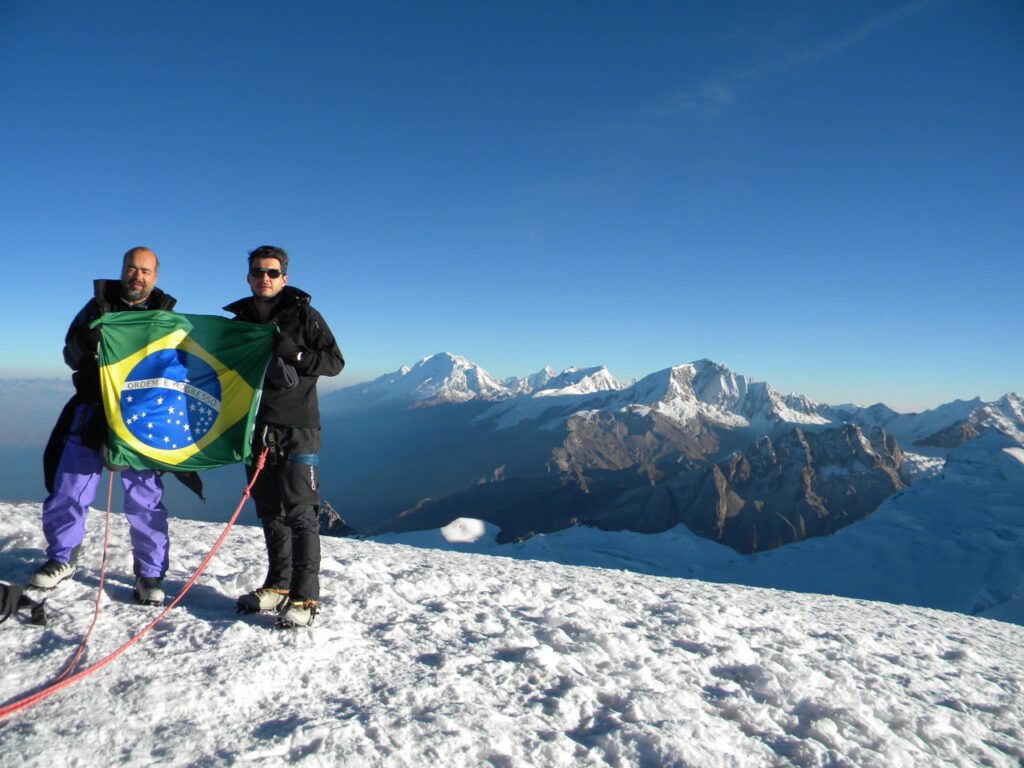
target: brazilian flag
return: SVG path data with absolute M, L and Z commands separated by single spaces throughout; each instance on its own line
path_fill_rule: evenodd
M 214 316 L 192 315 L 158 310 L 108 313 L 91 324 L 102 332 L 98 352 L 102 396 L 107 420 L 110 463 L 140 469 L 199 471 L 250 459 L 250 435 L 262 391 L 262 380 L 272 354 L 273 326 L 248 323 Z

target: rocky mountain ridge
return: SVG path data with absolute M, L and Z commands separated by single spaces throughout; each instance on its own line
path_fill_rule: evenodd
M 637 490 L 618 498 L 612 506 L 596 514 L 593 522 L 601 528 L 661 532 L 684 522 L 691 531 L 745 553 L 779 547 L 805 538 L 830 534 L 871 514 L 884 499 L 909 485 L 901 473 L 903 454 L 893 437 L 876 427 L 868 436 L 856 425 L 847 424 L 840 428 L 810 433 L 796 426 L 773 439 L 765 435 L 745 451 L 737 451 L 700 471 L 688 473 L 663 484 Z
M 391 454 L 392 470 L 386 471 L 392 514 L 378 507 L 373 523 L 356 527 L 371 533 L 439 527 L 457 517 L 481 518 L 499 526 L 503 540 L 519 539 L 579 523 L 652 532 L 685 522 L 691 529 L 746 553 L 831 533 L 870 514 L 886 498 L 941 468 L 941 454 L 985 428 L 1024 435 L 1021 399 L 1012 392 L 997 402 L 959 401 L 919 414 L 899 414 L 881 404 L 869 407 L 820 405 L 798 394 L 781 395 L 768 384 L 734 373 L 722 364 L 705 359 L 661 370 L 632 383 L 618 383 L 604 367 L 574 368 L 557 375 L 550 367 L 530 377 L 497 380 L 464 359 L 448 354 L 430 357 L 392 377 L 325 397 L 325 412 L 375 411 L 409 424 L 400 430 L 417 445 L 413 455 Z M 409 492 L 401 500 L 397 491 L 405 484 Z M 908 471 L 904 449 L 912 452 Z
M 334 504 L 349 527 L 363 533 L 441 527 L 457 516 L 481 518 L 501 528 L 503 540 L 518 539 L 579 523 L 651 532 L 683 522 L 713 539 L 746 553 L 828 533 L 872 513 L 869 509 L 904 486 L 937 474 L 948 451 L 994 430 L 1024 443 L 1024 401 L 1012 392 L 995 401 L 959 400 L 922 413 L 902 414 L 884 406 L 823 405 L 796 394 L 782 395 L 769 385 L 732 372 L 723 364 L 704 359 L 668 368 L 632 382 L 619 382 L 602 366 L 542 370 L 532 376 L 499 380 L 465 358 L 447 354 L 432 356 L 381 378 L 323 396 L 322 498 Z M 38 488 L 38 454 L 24 449 L 30 436 L 42 443 L 71 386 L 64 381 L 8 382 L 3 405 L 14 412 L 3 418 L 7 432 L 22 439 L 5 454 L 6 485 L 18 497 L 31 498 Z M 237 470 L 207 474 L 210 516 L 237 500 Z M 879 458 L 868 461 L 857 447 L 864 439 Z M 173 486 L 167 503 L 183 511 L 193 500 L 173 498 Z M 17 426 L 36 404 L 43 411 L 22 428 Z
M 627 384 L 619 381 L 603 366 L 584 368 L 572 367 L 558 374 L 548 366 L 534 375 L 497 380 L 478 365 L 462 357 L 442 352 L 369 382 L 343 388 L 324 398 L 324 410 L 361 409 L 381 404 L 402 408 L 469 402 L 489 403 L 493 406 L 478 417 L 503 428 L 543 417 L 562 420 L 589 410 L 618 411 L 652 409 L 682 423 L 699 417 L 729 427 L 746 426 L 767 431 L 783 422 L 809 426 L 838 426 L 847 422 L 862 427 L 879 427 L 897 436 L 900 442 L 928 447 L 931 437 L 961 421 L 976 431 L 992 427 L 1024 443 L 1024 398 L 1012 392 L 993 402 L 958 400 L 918 413 L 898 413 L 880 402 L 870 406 L 820 404 L 798 393 L 780 394 L 768 383 L 734 373 L 726 365 L 705 359 L 664 369 Z

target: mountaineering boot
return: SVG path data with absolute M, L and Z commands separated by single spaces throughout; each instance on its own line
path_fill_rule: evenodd
M 275 629 L 288 629 L 311 626 L 318 611 L 318 602 L 310 600 L 296 602 L 289 600 L 279 613 L 275 625 Z
M 72 577 L 77 569 L 74 562 L 61 563 L 53 560 L 49 560 L 33 573 L 28 582 L 28 586 L 40 589 L 49 590 L 54 588 L 62 582 Z
M 134 596 L 137 603 L 145 605 L 159 606 L 163 604 L 165 595 L 161 585 L 161 580 L 158 578 L 140 576 L 137 579 L 134 592 Z
M 279 611 L 285 606 L 288 598 L 288 590 L 283 590 L 266 587 L 262 587 L 238 598 L 237 605 L 238 613 L 255 613 Z

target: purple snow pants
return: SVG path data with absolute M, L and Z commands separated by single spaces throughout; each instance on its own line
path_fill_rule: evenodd
M 94 499 L 103 466 L 101 456 L 81 443 L 80 430 L 92 413 L 92 406 L 79 406 L 75 413 L 74 424 L 63 451 L 55 479 L 54 492 L 44 500 L 42 514 L 43 531 L 48 544 L 46 554 L 48 558 L 60 562 L 69 562 L 73 551 L 83 540 L 88 507 Z M 124 492 L 124 512 L 130 527 L 130 536 L 135 562 L 136 576 L 163 578 L 168 566 L 168 539 L 167 510 L 161 502 L 163 486 L 157 471 L 124 470 L 120 475 Z

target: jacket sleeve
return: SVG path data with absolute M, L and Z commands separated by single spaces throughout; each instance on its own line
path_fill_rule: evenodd
M 334 336 L 321 315 L 311 307 L 307 307 L 304 314 L 303 331 L 302 359 L 294 364 L 297 371 L 304 376 L 335 376 L 341 372 L 345 363 Z
M 63 352 L 65 362 L 73 370 L 78 371 L 95 364 L 99 334 L 97 330 L 88 328 L 88 324 L 100 315 L 99 308 L 92 299 L 81 309 L 72 322 L 66 335 L 65 344 Z

